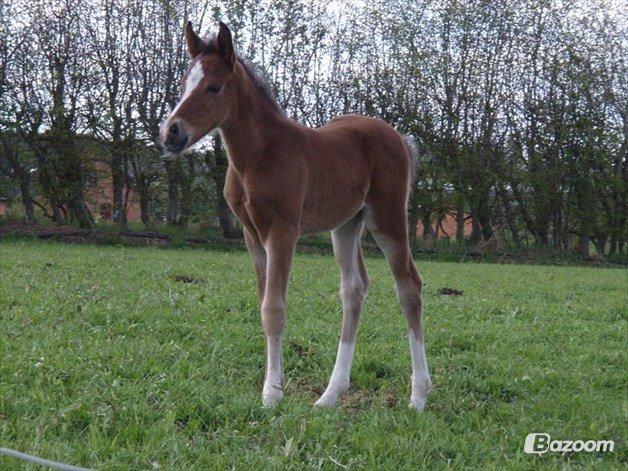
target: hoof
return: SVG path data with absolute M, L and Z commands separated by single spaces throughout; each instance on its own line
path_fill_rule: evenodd
M 277 405 L 283 397 L 283 392 L 280 388 L 275 388 L 269 392 L 264 392 L 262 395 L 262 403 L 265 408 L 271 408 Z
M 326 407 L 330 407 L 334 406 L 337 400 L 330 397 L 327 397 L 323 396 L 320 398 L 314 403 L 314 407 L 319 408 Z
M 426 403 L 426 398 L 412 398 L 409 404 L 409 407 L 418 411 L 418 412 L 422 412 L 424 410 Z
M 316 407 L 329 407 L 334 406 L 340 396 L 349 389 L 349 384 L 347 383 L 345 384 L 339 384 L 333 385 L 331 389 L 328 387 L 323 394 L 319 399 L 314 405 Z

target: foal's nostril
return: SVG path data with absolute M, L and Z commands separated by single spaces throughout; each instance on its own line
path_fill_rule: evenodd
M 163 140 L 163 145 L 166 150 L 173 153 L 178 153 L 182 151 L 186 147 L 188 140 L 188 136 L 186 132 L 185 133 L 185 128 L 176 122 L 168 125 L 167 128 L 167 133 Z

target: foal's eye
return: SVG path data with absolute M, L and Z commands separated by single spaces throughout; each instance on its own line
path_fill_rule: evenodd
M 217 94 L 220 90 L 221 89 L 221 85 L 219 84 L 214 84 L 207 87 L 207 91 L 213 94 Z

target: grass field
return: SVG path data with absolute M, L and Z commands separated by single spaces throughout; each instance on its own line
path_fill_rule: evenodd
M 2 398 L 0 417 L 1 445 L 54 460 L 100 469 L 219 469 L 223 468 L 424 469 L 428 468 L 521 469 L 627 469 L 627 373 L 626 334 L 628 270 L 488 264 L 419 263 L 425 284 L 425 331 L 428 358 L 435 388 L 422 415 L 408 408 L 410 363 L 405 325 L 394 298 L 391 277 L 383 258 L 368 258 L 367 263 L 372 282 L 360 330 L 351 388 L 338 407 L 324 411 L 311 408 L 325 385 L 334 362 L 341 318 L 337 267 L 330 256 L 298 255 L 291 280 L 285 348 L 286 397 L 278 409 L 263 410 L 260 395 L 264 371 L 264 346 L 251 267 L 246 253 L 199 250 L 85 246 L 19 241 L 0 241 L 1 382 Z M 615 439 L 614 452 L 530 455 L 523 454 L 524 437 L 531 432 L 547 432 L 555 439 Z M 13 459 L 0 458 L 1 469 L 32 469 Z M 439 294 L 443 286 L 465 291 L 458 298 Z M 175 280 L 179 274 L 193 279 L 188 283 Z

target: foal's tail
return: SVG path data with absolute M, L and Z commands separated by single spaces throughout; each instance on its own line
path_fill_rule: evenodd
M 416 144 L 415 140 L 409 135 L 402 135 L 403 140 L 407 150 L 410 157 L 410 166 L 409 185 L 411 186 L 415 180 L 418 164 L 419 153 Z

